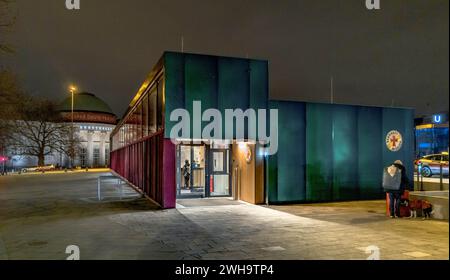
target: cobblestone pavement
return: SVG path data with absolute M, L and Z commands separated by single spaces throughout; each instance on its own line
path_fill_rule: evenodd
M 389 219 L 383 214 L 384 201 L 377 201 L 280 206 L 257 206 L 244 203 L 227 203 L 225 198 L 217 201 L 220 206 L 208 206 L 212 203 L 185 203 L 188 207 L 160 211 L 125 185 L 122 200 L 115 181 L 106 181 L 103 190 L 104 200 L 99 202 L 96 197 L 98 176 L 105 173 L 76 173 L 72 174 L 46 174 L 0 177 L 0 259 L 66 259 L 65 249 L 69 245 L 79 245 L 82 259 L 303 259 L 365 259 L 370 256 L 365 250 L 370 246 L 378 246 L 381 259 L 449 259 L 449 222 L 427 220 Z

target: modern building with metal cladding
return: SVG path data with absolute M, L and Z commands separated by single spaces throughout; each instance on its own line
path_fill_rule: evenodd
M 269 100 L 269 68 L 268 61 L 173 52 L 165 52 L 142 85 L 130 105 L 125 115 L 112 133 L 111 168 L 163 208 L 174 208 L 178 198 L 195 198 L 228 196 L 255 204 L 272 203 L 313 202 L 383 198 L 381 183 L 383 168 L 398 159 L 405 164 L 409 178 L 413 177 L 414 133 L 414 113 L 412 109 L 390 108 Z M 211 112 L 219 112 L 223 116 L 230 110 L 241 110 L 245 113 L 254 111 L 258 123 L 266 117 L 266 132 L 278 136 L 277 152 L 267 153 L 266 147 L 273 144 L 263 143 L 259 134 L 252 134 L 250 126 L 246 125 L 242 135 L 236 132 L 228 135 L 226 118 L 220 118 L 221 132 L 205 133 L 216 118 L 211 118 Z M 188 134 L 172 134 L 182 123 Z M 187 122 L 177 113 L 181 110 L 188 118 Z M 276 127 L 269 124 L 273 119 L 277 119 Z M 251 114 L 245 114 L 245 121 L 249 120 Z M 238 120 L 236 116 L 231 125 L 236 125 Z M 260 115 L 259 111 L 264 111 L 267 115 Z

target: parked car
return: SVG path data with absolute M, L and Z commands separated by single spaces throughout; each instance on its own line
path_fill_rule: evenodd
M 442 163 L 442 172 L 444 176 L 449 176 L 449 157 L 448 153 L 442 153 L 440 154 L 436 154 L 428 155 L 416 160 L 415 163 L 416 169 L 419 170 L 424 177 L 430 177 L 434 175 L 440 175 L 440 167 Z
M 21 171 L 22 173 L 33 172 L 37 172 L 38 167 L 29 167 L 27 168 L 22 168 Z
M 53 164 L 51 165 L 42 166 L 38 167 L 36 171 L 41 172 L 51 171 L 56 170 L 55 166 Z
M 30 167 L 26 168 L 22 168 L 21 172 L 23 173 L 32 172 L 43 172 L 56 170 L 55 166 L 53 165 L 45 165 L 47 166 Z

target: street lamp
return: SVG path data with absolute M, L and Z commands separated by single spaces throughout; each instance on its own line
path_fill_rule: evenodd
M 77 89 L 75 86 L 71 85 L 69 88 L 69 90 L 71 94 L 71 115 L 72 127 L 73 125 L 73 121 L 74 105 L 74 95 Z
M 68 87 L 71 94 L 71 135 L 70 154 L 70 167 L 73 168 L 73 158 L 74 150 L 73 152 L 74 130 L 74 94 L 76 93 L 77 89 L 75 86 L 72 85 Z

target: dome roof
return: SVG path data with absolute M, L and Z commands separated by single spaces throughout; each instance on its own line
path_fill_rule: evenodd
M 99 98 L 94 95 L 95 94 L 84 92 L 74 94 L 74 112 L 95 112 L 109 114 L 114 115 L 109 105 Z M 71 112 L 71 95 L 62 101 L 59 106 L 59 111 L 64 112 Z

